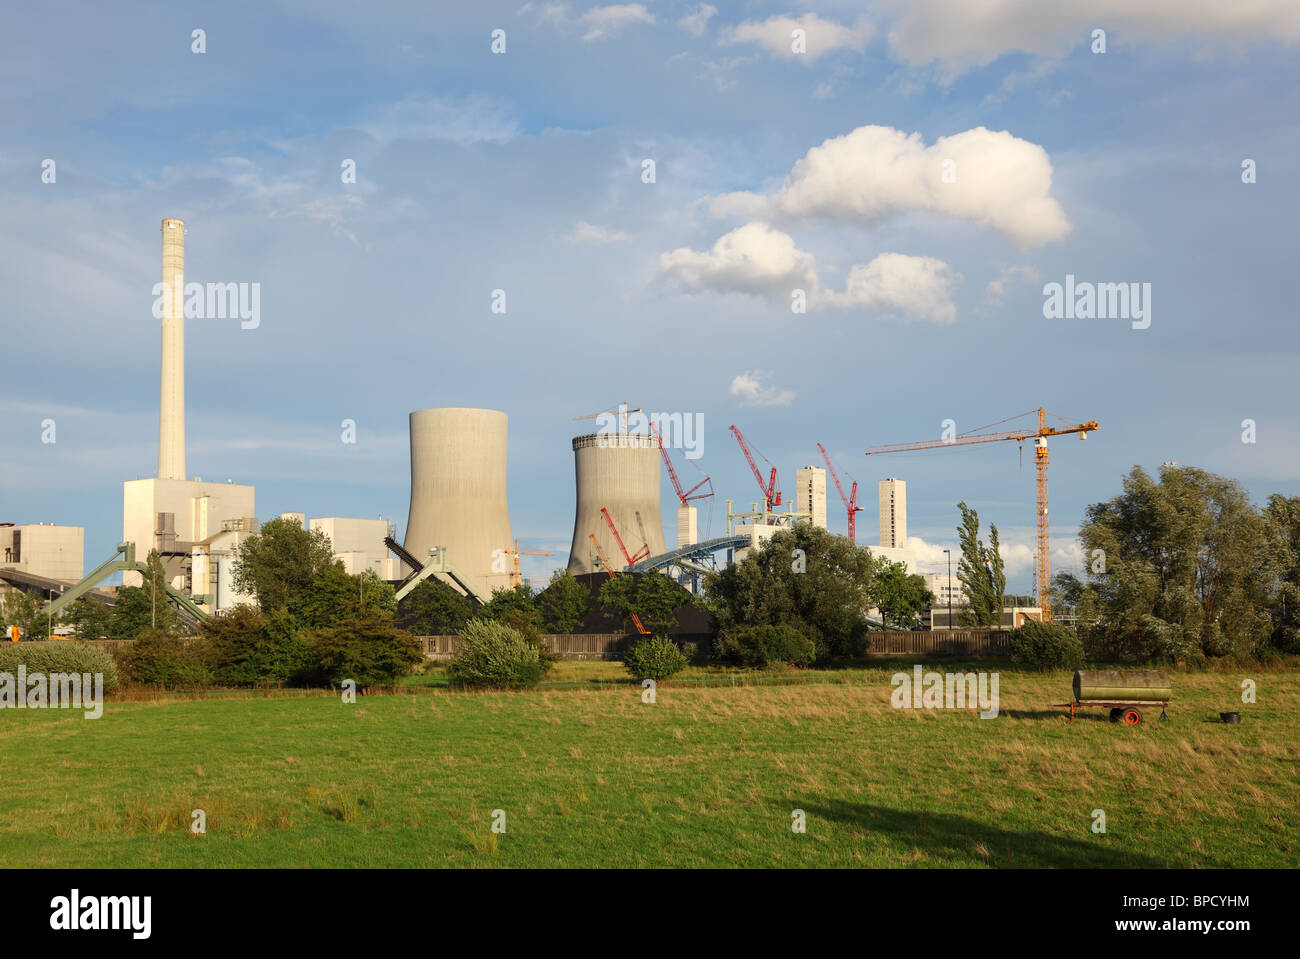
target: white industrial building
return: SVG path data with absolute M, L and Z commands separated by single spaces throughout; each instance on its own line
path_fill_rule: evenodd
M 827 530 L 826 470 L 812 465 L 796 469 L 796 511 L 808 514 L 808 521 L 820 528 Z
M 358 575 L 369 569 L 386 582 L 402 579 L 400 560 L 392 556 L 384 540 L 394 534 L 391 522 L 383 519 L 367 519 L 336 517 L 322 517 L 310 520 L 309 529 L 323 531 L 330 541 L 334 557 L 342 561 L 347 574 Z
M 171 584 L 180 588 L 189 587 L 198 596 L 209 592 L 197 577 L 190 584 L 181 558 L 192 556 L 195 546 L 225 531 L 231 522 L 256 530 L 254 487 L 230 482 L 208 482 L 196 477 L 192 480 L 174 479 L 145 479 L 124 482 L 123 523 L 123 541 L 135 543 L 136 557 L 142 562 L 154 548 L 163 556 Z M 142 575 L 128 571 L 124 576 L 124 585 L 141 586 Z
M 907 515 L 906 482 L 895 478 L 888 478 L 879 482 L 879 507 L 880 547 L 892 549 L 901 549 L 907 546 Z
M 25 524 L 1 523 L 0 528 L 0 566 L 11 568 L 36 576 L 72 583 L 80 581 L 84 574 L 84 528 L 77 526 L 62 526 L 51 524 Z
M 951 577 L 946 571 L 938 573 L 926 573 L 922 574 L 926 586 L 934 597 L 934 605 L 946 609 L 950 603 L 954 607 L 965 607 L 968 603 L 968 599 L 963 591 L 962 585 L 954 573 Z

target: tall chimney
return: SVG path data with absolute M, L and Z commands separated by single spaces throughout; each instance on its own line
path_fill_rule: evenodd
M 161 335 L 161 377 L 158 479 L 182 480 L 186 478 L 184 363 L 184 221 L 177 219 L 163 219 L 161 224 L 163 301 Z

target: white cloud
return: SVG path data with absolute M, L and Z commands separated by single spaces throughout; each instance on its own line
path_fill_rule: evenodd
M 988 282 L 985 289 L 985 297 L 988 302 L 994 305 L 1000 304 L 1008 286 L 1017 282 L 1034 283 L 1037 279 L 1037 270 L 1031 266 L 1025 265 L 1005 267 L 1001 270 L 998 276 Z
M 567 242 L 583 245 L 595 245 L 600 246 L 626 242 L 630 240 L 631 236 L 624 232 L 611 230 L 582 221 L 575 225 L 574 229 L 566 238 Z
M 708 252 L 697 252 L 685 247 L 660 255 L 660 272 L 690 291 L 709 290 L 755 294 L 773 294 L 788 297 L 793 288 L 814 289 L 817 282 L 812 254 L 799 250 L 790 236 L 761 223 L 751 223 L 724 234 Z
M 1051 194 L 1052 166 L 1046 150 L 1005 131 L 997 132 L 980 127 L 937 140 L 927 148 L 920 136 L 873 124 L 821 143 L 797 162 L 776 194 L 732 193 L 712 198 L 709 209 L 716 215 L 774 216 L 846 220 L 866 225 L 912 211 L 955 217 L 1000 231 L 1022 249 L 1062 239 L 1072 228 L 1063 210 Z
M 717 8 L 710 4 L 703 3 L 690 13 L 680 18 L 677 24 L 696 37 L 701 37 L 706 32 L 708 22 L 717 12 Z
M 774 387 L 762 385 L 763 374 L 759 371 L 742 372 L 734 377 L 729 388 L 729 395 L 740 400 L 742 406 L 771 407 L 785 407 L 791 405 L 796 395 L 794 391 L 786 390 L 778 390 Z
M 821 299 L 827 305 L 847 309 L 865 309 L 888 313 L 900 313 L 907 319 L 949 324 L 956 320 L 956 308 L 951 299 L 953 286 L 958 278 L 944 261 L 935 258 L 883 252 L 866 265 L 854 265 L 850 271 L 843 294 L 826 290 Z
M 825 53 L 838 49 L 862 50 L 873 31 L 869 24 L 863 23 L 851 28 L 822 18 L 811 12 L 797 19 L 787 16 L 775 16 L 763 21 L 747 21 L 724 32 L 721 42 L 733 44 L 755 44 L 782 58 L 801 59 L 810 62 Z M 796 30 L 803 30 L 805 53 L 797 53 L 794 48 Z
M 401 101 L 381 107 L 373 118 L 362 124 L 362 128 L 382 143 L 398 140 L 447 140 L 464 144 L 479 142 L 505 142 L 519 135 L 518 124 L 507 106 L 489 97 L 475 95 L 460 100 L 412 95 Z
M 957 310 L 951 299 L 953 286 L 960 279 L 942 259 L 883 252 L 867 264 L 852 266 L 843 292 L 821 289 L 813 254 L 798 249 L 792 237 L 763 223 L 751 223 L 723 235 L 708 252 L 682 248 L 660 255 L 660 274 L 691 292 L 710 290 L 789 299 L 795 289 L 804 289 L 811 307 L 858 309 L 900 314 L 906 318 L 946 324 L 954 322 Z
M 1186 36 L 1220 46 L 1237 45 L 1250 41 L 1275 39 L 1293 43 L 1300 40 L 1300 6 L 1292 0 L 1114 0 L 1065 0 L 1045 4 L 1039 0 L 1002 0 L 996 3 L 974 3 L 967 0 L 883 0 L 893 14 L 889 32 L 890 49 L 895 57 L 914 66 L 939 62 L 950 74 L 990 63 L 1006 53 L 1021 52 L 1056 58 L 1079 46 L 1091 43 L 1092 29 L 1106 28 L 1109 42 L 1162 42 Z
M 587 27 L 587 33 L 581 38 L 585 41 L 590 41 L 617 33 L 623 27 L 632 23 L 654 24 L 655 18 L 642 3 L 634 4 L 619 4 L 593 7 L 579 17 L 577 21 Z

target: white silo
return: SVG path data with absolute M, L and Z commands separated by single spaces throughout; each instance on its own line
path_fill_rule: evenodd
M 410 415 L 411 495 L 404 549 L 423 562 L 432 547 L 447 547 L 446 560 L 485 595 L 508 585 L 508 550 L 513 547 L 507 501 L 507 415 L 500 411 L 465 408 L 443 408 L 414 411 Z
M 574 438 L 576 493 L 575 525 L 568 568 L 574 574 L 595 572 L 595 553 L 588 535 L 593 533 L 612 564 L 619 568 L 625 566 L 625 558 L 600 510 L 606 508 L 630 554 L 636 555 L 647 543 L 651 557 L 666 552 L 660 509 L 660 451 L 654 436 L 631 433 L 597 433 Z

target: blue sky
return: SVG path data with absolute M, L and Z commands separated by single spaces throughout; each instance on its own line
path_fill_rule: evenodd
M 963 498 L 1003 532 L 1012 589 L 1031 589 L 1034 474 L 1013 443 L 864 459 L 867 446 L 937 437 L 946 418 L 968 430 L 1041 405 L 1068 419 L 1101 421 L 1085 445 L 1069 437 L 1053 444 L 1052 527 L 1061 567 L 1086 505 L 1114 496 L 1127 469 L 1173 460 L 1239 478 L 1256 498 L 1299 491 L 1293 229 L 1297 216 L 1300 14 L 1293 3 L 1261 1 L 1245 12 L 1202 0 L 976 5 L 951 0 L 863 3 L 430 4 L 383 1 L 352 5 L 300 1 L 219 5 L 46 3 L 10 8 L 0 49 L 0 520 L 85 525 L 88 569 L 110 553 L 121 534 L 121 483 L 156 470 L 158 325 L 151 312 L 162 217 L 187 220 L 187 281 L 261 283 L 261 325 L 206 318 L 187 323 L 188 472 L 256 485 L 258 514 L 385 516 L 404 528 L 409 492 L 407 413 L 431 406 L 484 406 L 509 413 L 511 524 L 526 548 L 557 550 L 554 559 L 524 557 L 534 576 L 563 563 L 573 527 L 572 418 L 626 401 L 652 411 L 702 413 L 717 534 L 724 497 L 748 505 L 758 490 L 726 427 L 736 422 L 793 489 L 795 468 L 820 462 L 817 441 L 863 486 L 858 542 L 875 542 L 875 481 L 891 474 L 909 481 L 910 528 L 936 572 Z M 1044 319 L 1044 283 L 1083 281 L 1151 283 L 1151 327 L 1135 331 L 1127 319 Z M 340 442 L 341 420 L 357 421 L 358 443 Z M 794 287 L 810 295 L 807 313 L 791 312 Z M 507 313 L 490 312 L 492 290 L 506 290 Z M 44 419 L 57 421 L 57 443 L 40 443 Z M 1258 182 L 1242 183 L 1242 160 L 1255 160 Z M 343 160 L 356 161 L 357 183 L 341 183 Z M 56 160 L 56 183 L 41 182 L 44 159 Z M 192 53 L 192 30 L 205 30 L 206 53 Z M 951 158 L 957 179 L 941 185 L 937 171 Z M 494 29 L 505 30 L 506 53 L 491 53 Z M 1241 442 L 1244 419 L 1256 421 L 1256 443 Z M 1096 28 L 1106 30 L 1106 53 L 1092 52 Z M 831 528 L 845 519 L 831 492 Z M 664 476 L 665 518 L 676 503 Z

